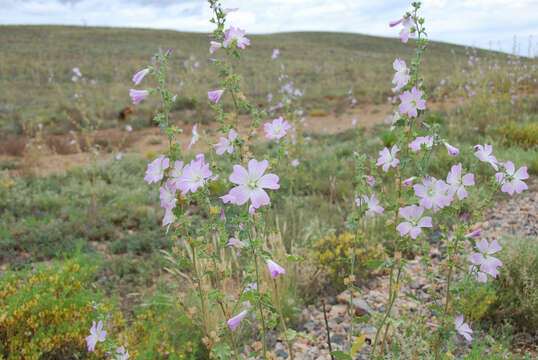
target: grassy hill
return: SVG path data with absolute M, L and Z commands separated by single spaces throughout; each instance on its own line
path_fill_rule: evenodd
M 209 61 L 208 40 L 205 34 L 158 30 L 52 26 L 0 26 L 0 134 L 22 134 L 33 124 L 43 123 L 57 133 L 63 133 L 70 127 L 64 125 L 73 120 L 74 109 L 89 108 L 88 115 L 102 120 L 102 127 L 115 125 L 118 111 L 129 104 L 128 90 L 132 85 L 131 78 L 134 73 L 150 62 L 151 56 L 160 49 L 174 48 L 169 86 L 183 99 L 176 110 L 181 110 L 182 104 L 200 103 L 199 107 L 205 108 L 207 91 L 218 86 L 215 69 Z M 391 95 L 392 62 L 396 56 L 409 60 L 413 54 L 412 46 L 402 44 L 399 40 L 354 34 L 336 33 L 303 32 L 250 36 L 253 45 L 245 52 L 239 71 L 248 80 L 246 94 L 264 104 L 267 93 L 277 94 L 280 63 L 285 65 L 284 72 L 295 82 L 295 86 L 304 89 L 307 106 L 322 106 L 319 101 L 327 97 L 345 98 L 350 88 L 359 102 L 381 102 Z M 466 51 L 464 47 L 432 41 L 424 66 L 427 84 L 434 87 L 445 77 L 456 72 L 458 66 L 466 61 Z M 139 107 L 139 114 L 146 119 L 151 118 L 150 111 L 156 105 L 147 101 Z M 87 82 L 72 83 L 73 67 L 79 67 Z M 270 60 L 273 48 L 280 48 L 281 54 L 277 60 Z M 497 56 L 493 52 L 479 51 L 478 56 Z M 180 113 L 179 118 L 188 120 L 194 116 Z M 203 117 L 203 111 L 195 114 Z

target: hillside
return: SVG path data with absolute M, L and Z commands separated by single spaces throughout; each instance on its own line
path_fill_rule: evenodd
M 65 133 L 69 126 L 61 125 L 73 121 L 73 112 L 82 107 L 91 108 L 91 115 L 103 121 L 102 127 L 115 125 L 118 111 L 129 104 L 128 89 L 132 86 L 131 77 L 159 49 L 174 48 L 170 85 L 183 99 L 176 110 L 181 110 L 181 104 L 206 103 L 205 96 L 208 89 L 218 86 L 215 70 L 209 62 L 208 41 L 205 34 L 156 30 L 55 26 L 0 26 L 0 134 L 23 134 L 33 124 L 42 123 L 49 126 L 55 133 Z M 245 52 L 239 72 L 247 79 L 247 96 L 255 97 L 258 102 L 264 102 L 268 92 L 277 92 L 280 64 L 285 64 L 285 71 L 297 86 L 305 90 L 305 101 L 316 108 L 323 97 L 346 97 L 350 88 L 359 102 L 382 102 L 390 95 L 391 65 L 396 54 L 409 59 L 412 55 L 412 46 L 406 46 L 398 40 L 354 34 L 304 32 L 249 36 L 253 42 L 250 51 Z M 467 60 L 465 47 L 448 44 L 432 42 L 424 67 L 426 83 L 433 87 Z M 155 104 L 147 102 L 140 107 L 139 114 L 145 121 L 151 117 L 150 112 Z M 87 81 L 75 83 L 71 81 L 73 67 L 79 67 Z M 270 60 L 273 48 L 280 48 L 281 54 L 277 60 Z M 479 51 L 479 56 L 496 56 L 492 53 Z M 203 113 L 198 113 L 196 121 L 204 120 Z M 192 115 L 184 114 L 183 120 L 188 120 Z

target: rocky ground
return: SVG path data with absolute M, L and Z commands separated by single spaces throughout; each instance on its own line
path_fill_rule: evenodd
M 312 336 L 315 340 L 301 338 L 296 341 L 293 348 L 295 359 L 299 360 L 320 359 L 330 360 L 327 332 L 324 317 L 322 301 L 325 301 L 328 324 L 330 331 L 332 351 L 348 349 L 348 333 L 350 325 L 349 308 L 349 292 L 343 292 L 337 296 L 324 298 L 302 310 L 295 329 Z M 538 194 L 536 181 L 533 181 L 529 190 L 518 196 L 506 198 L 485 214 L 483 222 L 475 225 L 483 228 L 483 235 L 490 239 L 498 238 L 504 235 L 517 236 L 536 237 L 538 230 Z M 407 292 L 412 294 L 426 304 L 432 300 L 429 294 L 430 281 L 426 277 L 426 272 L 420 257 L 407 261 L 406 274 L 411 280 L 403 283 L 400 292 L 400 296 L 395 303 L 392 311 L 396 318 L 401 314 L 419 311 L 419 308 L 425 308 L 417 300 L 401 295 Z M 361 293 L 354 293 L 353 305 L 357 316 L 380 314 L 384 313 L 388 295 L 389 281 L 389 275 L 382 275 L 373 279 L 360 288 Z M 371 322 L 358 325 L 361 335 L 365 335 L 366 343 L 356 355 L 356 359 L 367 359 L 370 348 L 366 345 L 374 340 L 376 329 Z M 271 355 L 271 359 L 289 359 L 287 346 L 273 335 L 268 338 L 270 349 L 274 349 Z M 442 243 L 432 241 L 430 254 L 433 271 L 437 273 L 441 260 Z M 253 349 L 247 345 L 243 353 L 248 353 Z M 255 343 L 254 348 L 261 348 L 261 344 Z

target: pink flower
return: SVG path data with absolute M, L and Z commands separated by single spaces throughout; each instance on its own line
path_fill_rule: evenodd
M 402 182 L 402 184 L 406 187 L 413 183 L 413 182 L 416 177 L 411 177 L 407 179 Z
M 395 124 L 400 118 L 401 117 L 398 111 L 393 111 L 393 113 L 389 116 L 387 117 L 385 121 L 386 123 Z
M 369 176 L 366 181 L 368 185 L 373 186 L 376 184 L 376 180 L 374 176 Z
M 160 187 L 159 192 L 160 190 L 160 198 L 161 202 L 160 206 L 166 209 L 172 209 L 176 206 L 176 202 L 177 200 L 175 195 L 176 191 L 175 187 L 172 183 L 171 179 L 168 179 L 166 182 L 164 187 Z
M 366 195 L 361 195 L 362 199 L 360 198 L 356 199 L 356 205 L 359 206 L 366 204 L 368 209 L 365 213 L 368 216 L 374 217 L 375 213 L 382 214 L 384 210 L 384 208 L 380 206 L 379 205 L 379 201 L 380 200 L 376 199 L 375 194 L 371 194 L 370 200 Z
M 132 99 L 134 105 L 139 104 L 143 99 L 149 95 L 149 91 L 147 90 L 142 90 L 130 89 L 130 96 Z
M 278 117 L 280 118 L 274 119 L 271 124 L 270 122 L 264 124 L 264 130 L 266 133 L 266 138 L 273 140 L 274 139 L 279 139 L 286 135 L 286 131 L 291 128 L 291 127 L 287 121 L 284 121 L 282 117 Z
M 123 155 L 123 153 L 119 152 L 115 155 L 115 159 L 118 161 L 122 159 Z
M 115 360 L 127 360 L 131 357 L 130 356 L 127 350 L 122 346 L 116 350 L 116 355 Z
M 242 49 L 245 49 L 245 45 L 246 46 L 250 45 L 250 41 L 249 39 L 245 37 L 245 31 L 238 28 L 230 27 L 225 33 L 225 39 L 222 44 L 226 48 L 235 41 L 238 47 Z
M 214 103 L 218 103 L 224 91 L 225 90 L 214 90 L 216 91 L 212 91 L 208 92 L 208 99 Z
M 433 140 L 434 140 L 432 136 L 428 136 L 422 137 L 424 136 L 419 136 L 409 144 L 409 148 L 414 152 L 421 150 L 423 143 L 425 146 L 425 148 L 431 148 L 433 145 Z
M 277 48 L 276 47 L 273 51 L 271 58 L 273 60 L 275 60 L 278 56 L 280 53 L 279 49 Z
M 222 44 L 218 42 L 212 41 L 210 41 L 210 46 L 209 50 L 210 54 L 212 54 L 217 50 L 222 47 Z
M 189 191 L 194 192 L 205 184 L 207 178 L 208 178 L 213 174 L 209 169 L 209 164 L 206 164 L 203 154 L 198 154 L 196 160 L 192 160 L 190 164 L 186 165 L 183 169 L 182 174 L 176 182 L 179 189 L 181 190 L 182 194 L 186 194 Z
M 502 248 L 495 239 L 490 244 L 485 238 L 476 243 L 476 246 L 480 252 L 474 253 L 470 256 L 468 260 L 476 266 L 479 267 L 480 272 L 491 275 L 491 276 L 496 278 L 499 273 L 497 267 L 502 266 L 502 262 L 498 259 L 489 255 L 491 255 L 503 249 Z M 483 278 L 478 278 L 479 281 L 486 282 L 488 278 L 481 277 Z
M 470 334 L 474 333 L 467 323 L 464 323 L 464 319 L 463 315 L 459 315 L 454 318 L 454 324 L 456 329 L 458 333 L 464 337 L 467 341 L 472 341 L 472 338 Z
M 225 152 L 232 153 L 234 148 L 233 146 L 235 140 L 237 136 L 237 132 L 233 129 L 230 129 L 229 133 L 228 134 L 228 138 L 226 138 L 220 137 L 220 141 L 216 144 L 212 145 L 216 148 L 216 153 L 217 155 L 221 155 Z
M 270 200 L 268 194 L 262 189 L 279 189 L 278 176 L 274 174 L 269 174 L 263 175 L 268 166 L 268 160 L 258 161 L 252 158 L 248 164 L 248 171 L 240 165 L 234 165 L 232 173 L 229 178 L 231 182 L 238 185 L 230 190 L 229 194 L 220 198 L 225 202 L 231 202 L 237 205 L 243 205 L 250 199 L 255 210 L 261 206 L 270 204 Z
M 193 135 L 189 144 L 187 148 L 188 149 L 189 149 L 198 141 L 200 137 L 197 131 L 197 124 L 195 124 L 192 129 L 192 133 Z
M 293 167 L 297 167 L 300 163 L 298 159 L 295 159 L 291 161 L 291 166 Z
M 434 323 L 428 322 L 426 324 L 427 327 L 434 328 L 438 328 L 438 325 Z
M 500 172 L 496 174 L 496 181 L 502 184 L 501 191 L 513 195 L 515 191 L 518 194 L 529 188 L 523 180 L 528 179 L 529 177 L 526 166 L 522 167 L 515 171 L 515 165 L 510 161 L 508 161 L 503 164 L 504 168 L 504 172 Z
M 285 274 L 286 272 L 286 270 L 272 260 L 268 260 L 266 261 L 270 275 L 273 279 L 275 279 L 281 274 Z
M 103 326 L 103 322 L 99 321 L 97 325 L 96 324 L 93 320 L 93 324 L 90 330 L 90 334 L 89 336 L 85 338 L 87 345 L 87 347 L 88 351 L 93 352 L 95 349 L 96 344 L 99 342 L 104 342 L 107 332 L 102 330 Z
M 405 236 L 408 232 L 412 238 L 416 239 L 418 235 L 422 232 L 421 228 L 426 227 L 432 228 L 432 217 L 422 217 L 423 211 L 424 213 L 424 208 L 416 205 L 412 205 L 399 209 L 399 213 L 402 217 L 408 221 L 399 224 L 396 229 L 400 232 L 401 236 Z
M 419 205 L 427 209 L 431 209 L 433 206 L 434 212 L 436 212 L 446 206 L 450 204 L 451 198 L 449 195 L 449 188 L 447 184 L 442 180 L 437 180 L 433 178 L 424 178 L 422 181 L 423 184 L 416 184 L 412 187 L 415 191 L 415 196 L 416 196 L 421 198 Z
M 174 190 L 174 191 L 178 189 L 178 181 L 180 176 L 181 176 L 183 169 L 183 165 L 184 165 L 183 161 L 175 161 L 174 166 L 169 172 L 169 174 L 170 188 Z
M 444 144 L 447 149 L 449 155 L 454 157 L 458 155 L 459 153 L 459 149 L 451 145 L 446 142 L 444 142 Z
M 176 219 L 176 217 L 173 212 L 173 209 L 171 208 L 165 208 L 165 214 L 163 218 L 162 225 L 163 226 L 168 226 L 172 224 Z
M 241 250 L 245 245 L 243 242 L 235 238 L 230 238 L 227 243 L 227 244 L 225 245 L 235 247 L 235 249 L 236 247 L 238 254 Z
M 72 71 L 77 75 L 75 76 L 82 77 L 82 73 L 81 73 L 79 68 L 77 67 L 73 68 Z
M 418 113 L 417 110 L 426 110 L 426 100 L 422 99 L 423 93 L 415 87 L 413 87 L 410 93 L 409 89 L 399 96 L 401 103 L 399 107 L 400 112 L 403 114 L 407 113 L 409 117 L 417 117 Z
M 409 74 L 409 70 L 406 66 L 405 61 L 399 59 L 395 59 L 393 63 L 393 68 L 396 72 L 393 78 L 392 83 L 396 85 L 392 90 L 393 92 L 397 92 L 408 83 L 411 78 Z
M 397 145 L 393 145 L 392 149 L 389 152 L 389 148 L 385 148 L 379 152 L 380 157 L 379 157 L 377 161 L 376 166 L 378 166 L 382 165 L 382 169 L 385 173 L 386 172 L 388 171 L 389 167 L 395 167 L 399 164 L 399 160 L 396 157 L 396 155 L 399 151 L 399 147 L 398 149 Z
M 358 120 L 357 118 L 353 118 L 351 122 L 351 124 L 354 128 L 357 124 Z
M 482 229 L 480 228 L 472 232 L 465 235 L 467 237 L 477 237 L 481 236 L 482 232 Z
M 247 314 L 247 310 L 244 310 L 237 315 L 231 318 L 227 321 L 228 327 L 233 331 L 235 331 L 241 322 Z
M 138 72 L 134 75 L 132 79 L 134 83 L 135 86 L 138 85 L 149 72 L 150 71 L 149 67 Z
M 455 195 L 457 195 L 459 200 L 462 200 L 467 197 L 467 192 L 464 186 L 471 186 L 475 185 L 474 178 L 474 174 L 470 173 L 462 176 L 462 164 L 460 163 L 453 166 L 447 176 L 446 182 L 449 184 L 449 193 L 452 198 Z
M 479 145 L 475 145 L 475 150 L 477 150 L 474 155 L 481 161 L 490 163 L 495 170 L 498 170 L 497 161 L 496 157 L 492 155 L 491 156 L 492 150 L 492 146 L 488 144 L 483 145 L 485 146 Z
M 169 159 L 163 155 L 162 155 L 156 159 L 148 164 L 146 172 L 144 179 L 146 181 L 150 184 L 154 182 L 156 183 L 160 181 L 164 176 L 164 172 L 169 166 Z
M 403 25 L 403 29 L 400 31 L 399 36 L 401 40 L 404 44 L 408 42 L 409 35 L 414 36 L 415 34 L 414 28 L 412 32 L 413 23 L 412 25 L 411 20 L 411 19 L 412 18 L 408 17 L 407 18 L 403 18 L 397 21 L 396 21 L 389 23 L 389 27 L 393 27 L 401 23 Z

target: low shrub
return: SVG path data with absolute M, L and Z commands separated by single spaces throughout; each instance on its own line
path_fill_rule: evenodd
M 344 289 L 344 279 L 351 271 L 351 262 L 341 260 L 346 259 L 350 257 L 349 251 L 354 247 L 355 236 L 351 233 L 347 232 L 339 235 L 332 234 L 321 239 L 313 245 L 313 255 L 314 263 L 320 268 L 327 271 L 334 287 L 338 290 Z M 357 246 L 356 251 L 357 258 L 355 268 L 355 275 L 362 277 L 368 276 L 372 268 L 376 268 L 379 263 L 384 259 L 385 255 L 384 248 L 379 244 L 375 245 L 367 245 Z
M 89 333 L 91 323 L 94 300 L 103 298 L 89 288 L 98 268 L 94 258 L 84 255 L 78 255 L 64 262 L 55 262 L 48 266 L 40 266 L 36 269 L 29 268 L 18 271 L 9 271 L 0 278 L 0 358 L 13 360 L 24 359 L 69 359 L 86 358 L 86 349 L 85 338 Z M 113 305 L 107 301 L 99 305 L 99 310 L 106 312 L 112 310 Z M 93 358 L 106 358 L 98 350 Z M 110 318 L 118 320 L 117 315 Z
M 502 138 L 503 143 L 512 146 L 517 146 L 522 147 L 527 149 L 534 147 L 538 145 L 538 123 L 520 124 L 513 122 L 509 122 L 504 125 L 498 129 L 498 133 Z
M 503 251 L 499 253 L 499 257 L 503 264 L 503 268 L 497 280 L 493 282 L 497 295 L 497 299 L 492 305 L 492 310 L 489 314 L 497 320 L 512 320 L 513 324 L 521 330 L 525 329 L 532 333 L 538 331 L 538 280 L 538 244 L 535 238 L 512 238 L 503 242 Z
M 328 116 L 328 114 L 327 110 L 323 109 L 315 109 L 309 112 L 311 113 L 307 114 L 312 117 L 324 117 Z

